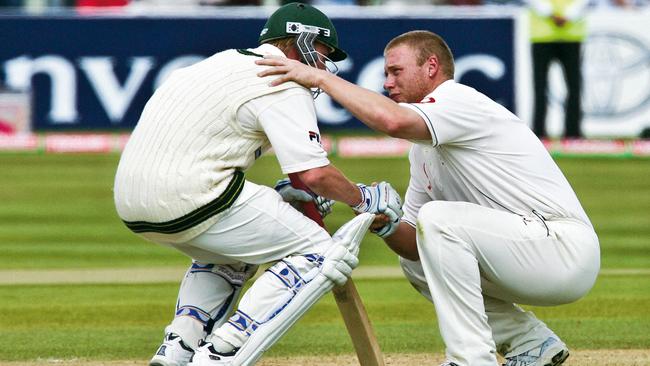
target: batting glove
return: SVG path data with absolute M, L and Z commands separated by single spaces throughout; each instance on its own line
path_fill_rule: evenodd
M 325 259 L 319 271 L 337 285 L 343 285 L 352 274 L 353 269 L 357 267 L 359 263 L 358 258 L 342 245 L 337 244 L 329 248 L 324 254 Z
M 382 227 L 372 231 L 383 238 L 387 237 L 393 234 L 399 225 L 400 219 L 403 215 L 402 204 L 399 194 L 388 182 L 381 182 L 374 186 L 368 186 L 361 184 L 357 184 L 361 192 L 362 198 L 362 202 L 358 205 L 352 208 L 358 212 L 369 212 L 375 214 L 384 214 L 389 218 L 390 222 Z
M 274 189 L 281 195 L 283 200 L 291 205 L 297 210 L 302 211 L 302 202 L 314 202 L 321 216 L 324 217 L 332 212 L 332 206 L 334 205 L 335 201 L 314 194 L 303 190 L 294 188 L 291 184 L 290 179 L 286 178 L 277 181 Z
M 315 196 L 314 201 L 319 212 L 322 218 L 326 216 L 332 212 L 332 207 L 336 201 L 335 200 L 331 200 L 321 196 Z
M 370 231 L 376 234 L 380 237 L 382 238 L 386 238 L 392 235 L 397 229 L 400 224 L 401 220 L 399 218 L 396 220 L 391 222 L 376 230 L 372 230 Z

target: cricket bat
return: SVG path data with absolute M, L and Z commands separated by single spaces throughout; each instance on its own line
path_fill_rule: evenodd
M 383 366 L 385 365 L 379 345 L 361 298 L 351 277 L 343 286 L 335 286 L 332 291 L 358 357 L 361 366 Z M 303 213 L 324 228 L 326 227 L 314 202 L 305 202 L 303 205 Z M 309 191 L 309 189 L 299 178 L 296 174 L 288 174 L 293 188 Z

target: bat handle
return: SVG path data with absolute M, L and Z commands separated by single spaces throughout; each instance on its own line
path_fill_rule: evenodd
M 302 202 L 303 210 L 304 215 L 311 219 L 324 228 L 325 226 L 322 218 L 314 202 Z M 291 184 L 294 188 L 303 190 L 308 192 L 312 191 L 301 181 L 296 173 L 290 173 L 289 177 Z

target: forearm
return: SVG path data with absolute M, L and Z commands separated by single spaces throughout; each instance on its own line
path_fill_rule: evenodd
M 338 169 L 331 165 L 308 170 L 297 173 L 300 178 L 309 188 L 312 191 L 318 195 L 354 206 L 361 202 L 361 195 L 357 186 L 346 178 Z
M 392 136 L 399 132 L 400 113 L 403 113 L 402 108 L 396 103 L 383 95 L 361 87 L 335 75 L 327 72 L 320 72 L 318 81 L 319 87 L 333 99 L 335 100 L 362 122 L 372 129 Z
M 397 254 L 404 258 L 415 261 L 419 260 L 419 255 L 417 250 L 416 231 L 412 226 L 402 221 L 394 234 L 384 239 L 387 245 Z
M 291 80 L 309 88 L 320 88 L 365 124 L 371 128 L 394 137 L 409 139 L 430 139 L 430 135 L 426 125 L 419 114 L 409 108 L 402 107 L 383 95 L 358 86 L 324 70 L 319 70 L 305 65 L 295 60 L 271 56 L 255 62 L 259 65 L 274 66 L 257 74 L 262 77 L 272 75 L 280 75 L 269 84 L 275 86 Z

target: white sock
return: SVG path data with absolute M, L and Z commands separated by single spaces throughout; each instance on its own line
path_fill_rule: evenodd
M 209 341 L 213 344 L 215 350 L 220 353 L 229 353 L 235 350 L 236 347 L 217 336 L 213 336 Z

